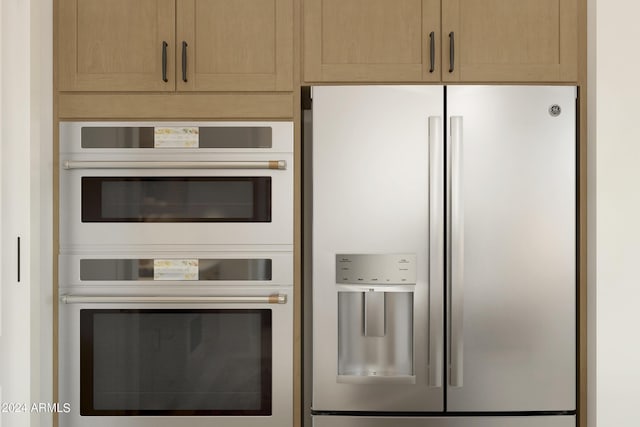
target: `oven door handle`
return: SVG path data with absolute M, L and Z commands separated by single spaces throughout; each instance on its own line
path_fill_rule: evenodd
M 68 170 L 71 169 L 260 169 L 283 170 L 287 170 L 287 162 L 283 160 L 251 161 L 79 161 L 67 160 L 63 162 L 63 168 Z
M 186 303 L 193 304 L 197 303 L 254 304 L 287 304 L 287 294 L 273 294 L 266 296 L 94 296 L 72 295 L 62 295 L 60 299 L 62 303 L 67 304 L 92 303 Z

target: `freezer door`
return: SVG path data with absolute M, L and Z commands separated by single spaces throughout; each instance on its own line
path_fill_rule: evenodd
M 568 415 L 566 416 L 501 416 L 469 417 L 401 417 L 334 416 L 317 416 L 313 418 L 313 427 L 433 427 L 576 427 L 575 416 Z
M 443 122 L 443 88 L 436 86 L 324 86 L 313 88 L 312 195 L 313 381 L 312 407 L 314 411 L 443 411 L 443 282 L 441 276 L 444 242 L 442 223 L 444 164 L 442 128 Z M 385 274 L 404 262 L 409 263 L 416 276 L 405 282 L 392 279 L 375 281 L 376 277 L 336 277 L 337 263 L 360 263 L 358 269 Z
M 450 212 L 447 303 L 451 309 L 448 319 L 448 368 L 447 411 L 539 411 L 576 410 L 576 118 L 575 111 L 576 91 L 575 87 L 456 86 L 447 88 L 447 110 L 450 138 L 448 147 L 449 183 L 448 201 Z

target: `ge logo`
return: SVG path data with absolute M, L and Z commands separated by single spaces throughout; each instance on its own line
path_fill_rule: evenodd
M 549 107 L 549 113 L 552 117 L 556 117 L 560 115 L 561 113 L 561 108 L 559 105 L 555 104 Z

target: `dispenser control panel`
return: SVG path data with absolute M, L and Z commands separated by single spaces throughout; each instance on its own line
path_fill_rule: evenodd
M 373 285 L 377 284 L 381 285 L 400 284 L 416 284 L 416 254 L 336 254 L 336 283 L 341 284 L 369 284 Z

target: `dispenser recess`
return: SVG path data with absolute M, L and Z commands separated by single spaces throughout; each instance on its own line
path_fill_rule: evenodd
M 413 355 L 413 299 L 416 281 L 415 254 L 336 254 L 336 283 L 338 298 L 338 364 L 337 381 L 341 383 L 415 383 Z

